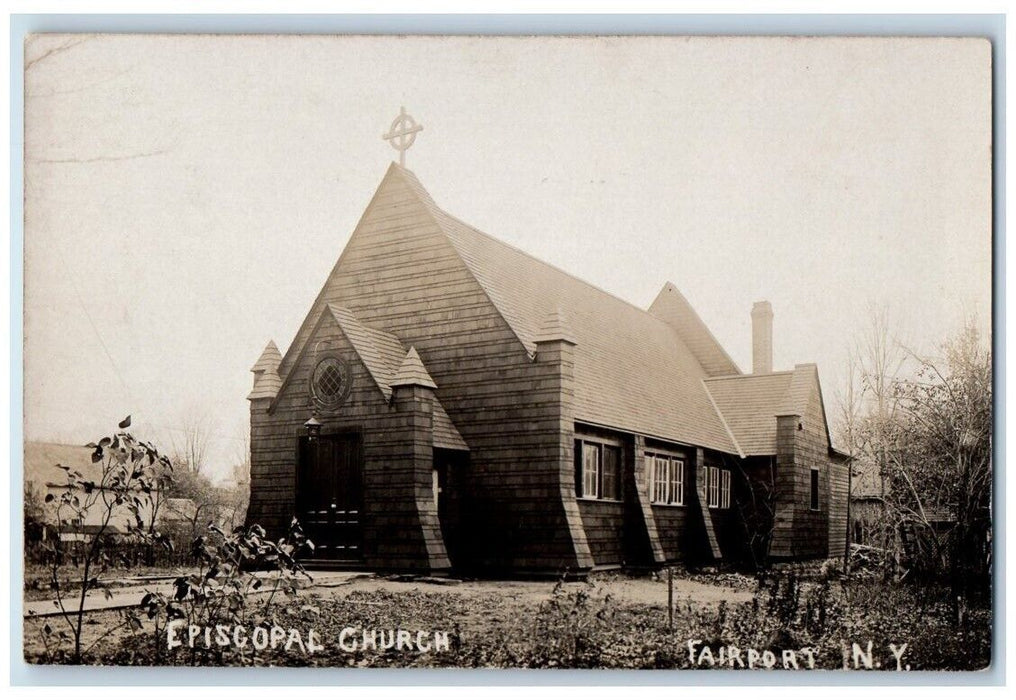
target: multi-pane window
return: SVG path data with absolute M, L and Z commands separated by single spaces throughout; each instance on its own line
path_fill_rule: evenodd
M 812 467 L 810 473 L 810 508 L 813 510 L 819 510 L 819 469 Z
M 684 461 L 678 458 L 667 455 L 653 454 L 647 454 L 646 457 L 651 479 L 650 484 L 651 502 L 659 504 L 665 504 L 684 505 Z
M 716 467 L 706 467 L 707 471 L 707 484 L 708 506 L 714 508 L 719 507 L 720 503 L 720 470 Z
M 646 457 L 652 464 L 652 501 L 658 503 L 668 503 L 669 474 L 670 470 L 670 458 L 663 456 L 650 456 Z
M 601 477 L 600 481 L 601 489 L 601 498 L 615 500 L 620 500 L 620 451 L 618 447 L 603 444 L 601 448 Z
M 709 508 L 721 508 L 726 509 L 731 507 L 731 489 L 732 479 L 730 470 L 712 466 L 705 467 L 706 479 L 707 500 Z
M 582 467 L 582 491 L 581 496 L 591 498 L 600 498 L 599 488 L 600 480 L 599 475 L 600 453 L 601 445 L 583 442 L 581 443 Z
M 621 496 L 620 480 L 621 476 L 620 453 L 619 446 L 582 439 L 576 441 L 576 453 L 577 473 L 576 484 L 579 497 L 596 499 L 619 500 Z

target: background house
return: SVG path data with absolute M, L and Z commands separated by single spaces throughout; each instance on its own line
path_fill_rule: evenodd
M 101 528 L 105 512 L 101 501 L 80 516 L 66 508 L 58 509 L 55 504 L 68 487 L 68 471 L 76 471 L 83 475 L 80 480 L 102 483 L 102 463 L 92 463 L 93 449 L 83 446 L 31 441 L 24 444 L 24 482 L 26 502 L 26 514 L 33 512 L 33 524 L 26 524 L 26 537 L 29 541 L 46 539 L 57 534 L 65 541 L 87 541 Z M 133 517 L 123 509 L 116 509 L 106 528 L 106 532 L 122 535 L 128 533 L 128 524 L 135 525 Z M 144 522 L 150 524 L 153 510 L 151 500 L 138 488 L 143 505 L 141 511 Z M 85 499 L 84 489 L 74 485 L 73 489 L 83 503 Z M 45 503 L 46 495 L 54 496 L 54 502 Z
M 887 502 L 893 499 L 893 480 L 882 475 L 877 464 L 869 460 L 860 460 L 852 465 L 850 505 L 850 533 L 852 545 L 860 545 L 855 554 L 858 563 L 862 565 L 867 561 L 881 561 L 885 556 L 892 557 L 898 553 L 899 565 L 908 566 L 915 562 L 932 561 L 945 565 L 950 555 L 948 541 L 957 524 L 956 509 L 949 505 L 926 503 L 905 522 L 899 520 L 898 510 L 891 508 Z M 983 544 L 987 553 L 989 542 L 977 542 Z

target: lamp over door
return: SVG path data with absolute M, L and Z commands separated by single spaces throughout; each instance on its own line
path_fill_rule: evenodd
M 320 436 L 322 424 L 317 420 L 316 416 L 312 414 L 312 415 L 304 424 L 308 438 L 313 441 Z

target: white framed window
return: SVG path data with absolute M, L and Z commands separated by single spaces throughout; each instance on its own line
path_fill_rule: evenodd
M 668 503 L 668 488 L 669 458 L 662 456 L 646 456 L 652 462 L 652 484 L 651 489 L 652 497 L 652 501 L 658 503 Z
M 600 493 L 599 465 L 600 461 L 600 445 L 582 441 L 582 496 L 588 498 L 600 498 Z
M 671 468 L 669 477 L 670 487 L 670 502 L 675 504 L 684 505 L 684 462 L 675 458 L 671 458 L 670 462 Z
M 621 500 L 621 445 L 583 439 L 576 441 L 576 485 L 578 497 L 590 499 Z
M 712 466 L 705 466 L 707 498 L 708 507 L 726 509 L 730 508 L 731 502 L 731 490 L 732 478 L 730 470 Z
M 600 473 L 600 497 L 609 500 L 620 500 L 621 495 L 620 478 L 620 448 L 604 444 L 601 448 Z
M 667 505 L 684 505 L 684 490 L 685 476 L 684 461 L 678 458 L 667 455 L 653 454 L 647 453 L 646 457 L 650 475 L 650 495 L 652 503 Z
M 717 508 L 720 504 L 720 471 L 718 467 L 706 467 L 707 471 L 707 486 L 708 506 L 711 508 Z
M 730 508 L 731 500 L 731 472 L 725 469 L 720 471 L 720 508 Z

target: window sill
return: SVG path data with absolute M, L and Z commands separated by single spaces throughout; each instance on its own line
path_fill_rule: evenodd
M 624 502 L 620 499 L 614 499 L 600 498 L 581 496 L 582 497 L 577 496 L 575 500 L 579 501 L 593 503 L 600 503 L 621 504 Z
M 652 507 L 678 508 L 684 508 L 688 505 L 684 503 L 669 503 L 655 502 L 651 502 Z

